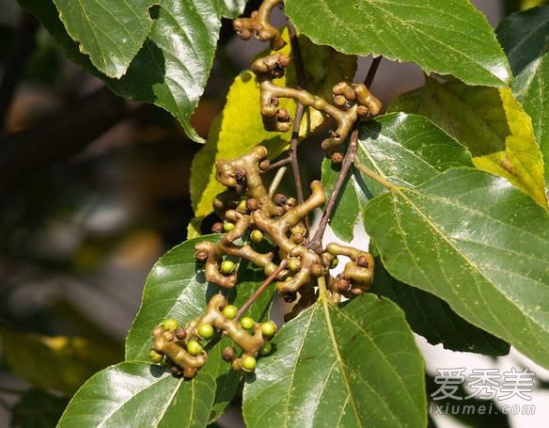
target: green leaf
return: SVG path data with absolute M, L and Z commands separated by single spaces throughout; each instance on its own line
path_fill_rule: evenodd
M 379 117 L 374 121 L 361 125 L 357 153 L 361 162 L 397 185 L 412 186 L 420 184 L 450 168 L 464 166 L 473 166 L 469 152 L 452 137 L 424 117 L 404 114 L 392 114 Z M 367 177 L 355 168 L 348 179 L 332 217 L 330 225 L 336 235 L 343 240 L 349 241 L 354 237 L 353 230 L 367 202 L 372 197 L 382 193 L 387 190 Z M 323 163 L 323 183 L 329 195 L 335 184 L 340 167 L 327 160 Z
M 74 393 L 92 374 L 114 362 L 120 357 L 119 350 L 78 337 L 50 336 L 12 331 L 2 327 L 0 330 L 3 358 L 12 371 L 35 387 L 43 389 L 54 389 L 70 394 Z
M 426 73 L 452 74 L 464 82 L 474 85 L 503 86 L 510 80 L 511 76 L 508 63 L 486 18 L 467 0 L 447 0 L 442 2 L 419 0 L 313 0 L 309 1 L 295 0 L 285 0 L 285 10 L 296 27 L 316 43 L 331 46 L 344 53 L 363 55 L 369 54 L 382 55 L 393 60 L 417 62 Z
M 210 235 L 185 242 L 171 250 L 156 263 L 146 280 L 141 307 L 126 338 L 126 360 L 149 362 L 148 354 L 151 346 L 151 332 L 162 320 L 170 318 L 175 319 L 182 325 L 204 313 L 210 297 L 223 289 L 214 285 L 208 284 L 202 271 L 203 265 L 196 261 L 194 248 L 197 242 L 218 240 L 220 235 Z M 221 350 L 232 343 L 225 338 L 208 353 L 208 361 L 202 371 L 216 379 L 216 397 L 212 410 L 211 418 L 214 419 L 219 416 L 232 399 L 238 388 L 239 376 L 236 372 L 232 371 L 231 366 L 221 359 Z M 243 263 L 239 272 L 239 286 L 231 291 L 223 290 L 230 299 L 235 299 L 234 304 L 239 305 L 245 302 L 265 277 L 262 270 L 254 269 Z M 258 320 L 264 319 L 268 314 L 274 290 L 263 293 L 250 309 L 249 315 Z
M 424 115 L 455 137 L 473 153 L 475 165 L 480 169 L 502 176 L 534 198 L 541 205 L 547 208 L 547 199 L 545 193 L 544 168 L 542 154 L 536 142 L 530 118 L 513 96 L 510 89 L 498 89 L 483 87 L 469 87 L 457 81 L 441 83 L 429 77 L 424 87 L 401 96 L 390 105 L 389 111 L 402 111 Z
M 549 7 L 531 9 L 525 12 L 514 14 L 504 20 L 500 25 L 497 31 L 498 37 L 509 59 L 513 73 L 517 77 L 511 88 L 518 101 L 522 103 L 525 111 L 531 117 L 535 135 L 545 159 L 545 173 L 546 183 L 549 183 L 549 106 L 546 102 L 549 92 L 549 56 L 547 52 L 549 48 Z
M 291 131 L 284 134 L 265 131 L 260 112 L 260 91 L 256 76 L 250 71 L 243 71 L 234 81 L 229 91 L 224 109 L 215 120 L 205 145 L 193 159 L 190 182 L 190 191 L 195 216 L 200 217 L 212 213 L 212 203 L 215 197 L 225 189 L 215 178 L 215 161 L 222 159 L 231 159 L 241 156 L 260 143 L 268 147 L 270 159 L 274 159 L 288 146 L 291 139 Z M 339 54 L 331 48 L 316 46 L 303 36 L 299 36 L 299 40 L 303 61 L 307 64 L 306 73 L 307 89 L 321 97 L 332 98 L 332 86 L 340 81 L 351 79 L 356 72 L 356 57 Z M 308 109 L 305 114 L 300 133 L 303 136 L 311 134 L 325 119 L 322 114 L 312 109 Z M 285 76 L 274 83 L 281 86 L 296 86 L 295 68 L 291 64 Z M 293 100 L 280 99 L 280 108 L 286 108 L 294 118 L 296 105 Z M 288 32 L 284 29 L 282 36 L 288 43 L 280 52 L 287 55 L 291 54 Z M 268 51 L 260 55 L 268 55 Z
M 82 66 L 92 74 L 104 80 L 115 93 L 132 100 L 152 103 L 168 111 L 179 120 L 188 136 L 198 142 L 204 141 L 196 133 L 190 123 L 190 119 L 204 90 L 214 58 L 221 23 L 218 10 L 219 4 L 217 0 L 159 0 L 160 5 L 150 10 L 154 22 L 143 47 L 135 57 L 125 75 L 120 79 L 110 79 L 97 71 L 87 56 L 79 52 L 77 43 L 70 38 L 60 20 L 52 0 L 18 0 L 21 5 L 37 16 L 52 35 L 69 59 Z
M 96 68 L 109 77 L 119 78 L 125 74 L 131 62 L 142 46 L 151 28 L 153 22 L 149 14 L 149 8 L 154 4 L 154 0 L 130 0 L 126 1 L 110 0 L 54 0 L 59 12 L 59 16 L 65 26 L 67 32 L 79 45 L 81 53 L 88 55 Z
M 431 293 L 446 301 L 455 312 L 469 322 L 503 339 L 540 364 L 549 367 L 549 259 L 547 251 L 549 240 L 549 213 L 503 179 L 474 169 L 452 169 L 413 189 L 394 187 L 391 191 L 370 201 L 364 213 L 366 230 L 375 242 L 384 265 L 395 278 Z
M 57 428 L 94 427 L 182 427 L 203 427 L 207 425 L 215 393 L 215 380 L 209 375 L 201 373 L 191 381 L 173 377 L 168 369 L 139 363 L 124 362 L 106 369 L 93 376 L 74 396 L 58 424 Z
M 64 398 L 56 396 L 40 390 L 29 390 L 23 394 L 20 400 L 11 408 L 11 428 L 50 428 L 56 425 L 66 406 L 68 401 Z
M 232 19 L 237 17 L 243 13 L 247 2 L 247 0 L 221 0 L 218 7 L 220 15 L 226 18 Z
M 499 356 L 509 354 L 509 344 L 470 324 L 457 315 L 444 301 L 431 294 L 398 281 L 389 274 L 378 257 L 375 267 L 374 286 L 370 291 L 388 298 L 399 305 L 406 314 L 406 318 L 413 331 L 427 339 L 430 344 L 435 345 L 442 343 L 444 348 L 455 351 L 479 353 L 486 355 Z
M 283 327 L 273 341 L 275 353 L 258 361 L 255 379 L 245 385 L 243 396 L 243 413 L 248 428 L 262 427 L 289 426 L 303 427 L 324 426 L 330 427 L 395 426 L 421 427 L 427 425 L 423 361 L 402 312 L 390 301 L 366 294 L 348 303 L 337 306 L 322 300 Z

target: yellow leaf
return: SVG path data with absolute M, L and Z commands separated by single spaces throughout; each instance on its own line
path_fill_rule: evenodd
M 265 131 L 260 113 L 260 91 L 256 76 L 250 71 L 243 71 L 235 80 L 230 89 L 224 109 L 214 122 L 206 143 L 193 160 L 190 182 L 191 201 L 197 218 L 211 213 L 213 198 L 225 189 L 215 179 L 215 162 L 220 159 L 230 159 L 240 156 L 259 144 L 267 146 L 271 160 L 276 157 L 290 144 L 291 131 L 283 134 Z M 339 81 L 352 79 L 356 68 L 356 57 L 337 53 L 329 47 L 315 45 L 303 36 L 299 37 L 303 57 L 307 64 L 307 90 L 331 99 L 331 87 Z M 306 112 L 300 131 L 301 136 L 310 135 L 325 119 L 320 113 L 313 111 Z M 292 64 L 287 71 L 286 76 L 274 82 L 278 85 L 296 86 L 295 70 Z M 295 104 L 293 100 L 280 99 L 280 107 L 288 110 L 293 118 L 295 115 Z M 280 52 L 290 56 L 290 42 Z M 288 34 L 286 29 L 283 33 L 283 38 L 288 41 Z M 268 55 L 265 51 L 261 56 Z
M 543 207 L 547 207 L 547 199 L 545 193 L 544 166 L 542 154 L 535 138 L 531 120 L 522 107 L 513 96 L 510 88 L 471 87 L 457 81 L 442 83 L 429 77 L 424 87 L 405 94 L 396 99 L 389 108 L 390 112 L 402 111 L 419 114 L 427 117 L 455 137 L 471 151 L 475 165 L 480 169 L 503 177 L 527 193 Z

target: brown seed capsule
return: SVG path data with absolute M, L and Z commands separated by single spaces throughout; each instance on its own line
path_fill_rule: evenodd
M 183 340 L 187 337 L 187 333 L 185 329 L 181 328 L 178 328 L 175 332 L 175 337 L 179 340 Z
M 267 171 L 270 167 L 270 162 L 267 158 L 259 163 L 259 167 L 261 171 Z
M 212 233 L 222 233 L 223 231 L 223 223 L 221 222 L 217 222 L 212 225 Z
M 241 168 L 236 168 L 235 173 L 235 178 L 238 182 L 242 180 L 246 177 L 247 171 Z
M 276 205 L 280 206 L 284 205 L 287 201 L 286 195 L 279 193 L 275 195 L 274 194 L 273 201 Z
M 259 210 L 259 202 L 254 198 L 249 198 L 247 201 L 246 205 L 247 209 L 251 212 L 256 211 L 258 208 Z
M 335 95 L 342 95 L 344 94 L 346 89 L 349 87 L 347 83 L 343 82 L 340 82 L 334 86 L 332 90 Z
M 330 148 L 332 144 L 331 140 L 329 139 L 325 139 L 321 144 L 321 149 L 325 151 L 328 151 Z
M 342 95 L 336 95 L 333 100 L 333 104 L 339 107 L 343 107 L 347 103 L 347 99 Z
M 294 233 L 291 238 L 294 243 L 296 244 L 300 244 L 304 242 L 305 238 L 303 234 L 299 233 Z
M 232 363 L 237 357 L 235 349 L 229 346 L 229 347 L 224 348 L 222 352 L 222 358 L 227 362 Z
M 363 117 L 367 116 L 370 112 L 370 111 L 367 106 L 359 105 L 357 108 L 357 114 L 359 117 Z
M 188 367 L 187 367 L 183 369 L 183 376 L 188 379 L 193 378 L 196 376 L 197 370 L 196 368 Z
M 356 94 L 354 90 L 350 87 L 347 87 L 344 92 L 344 95 L 347 100 L 352 101 L 356 100 Z
M 331 155 L 331 159 L 332 163 L 337 164 L 341 163 L 343 160 L 343 154 L 339 152 L 336 152 Z
M 367 259 L 364 255 L 362 255 L 358 257 L 356 261 L 357 266 L 367 268 L 369 265 Z
M 291 118 L 289 113 L 286 109 L 282 108 L 283 109 L 278 109 L 276 113 L 277 117 L 277 120 L 280 122 L 289 122 Z
M 324 276 L 324 267 L 320 264 L 319 264 L 316 263 L 311 266 L 311 273 L 317 278 L 322 276 L 323 274 Z
M 288 56 L 284 55 L 279 55 L 278 63 L 279 63 L 281 67 L 285 68 L 290 64 L 291 60 L 292 59 Z
M 338 291 L 342 293 L 344 293 L 348 292 L 351 288 L 351 283 L 347 279 L 341 278 L 337 278 L 335 281 L 335 286 Z
M 170 370 L 173 376 L 177 377 L 181 377 L 183 375 L 183 371 L 180 367 L 176 365 L 172 365 L 170 368 Z

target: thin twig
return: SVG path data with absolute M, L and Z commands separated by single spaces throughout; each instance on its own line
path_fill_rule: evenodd
M 381 56 L 377 56 L 379 57 L 374 58 L 372 62 L 366 78 L 364 83 L 368 89 L 369 88 L 370 88 L 372 84 L 378 70 L 380 64 L 383 57 Z
M 298 204 L 304 203 L 304 194 L 297 152 L 299 141 L 299 133 L 304 113 L 304 107 L 302 103 L 298 101 L 297 103 L 296 112 L 289 152 L 289 156 L 291 163 L 294 180 L 296 188 L 296 193 Z M 301 90 L 306 89 L 306 81 L 304 67 L 299 41 L 296 30 L 289 19 L 287 23 L 289 33 L 292 51 L 293 61 L 296 72 L 297 87 Z M 308 233 L 310 229 L 309 220 L 306 216 L 304 221 Z
M 284 176 L 287 171 L 288 168 L 285 166 L 278 170 L 272 182 L 271 183 L 269 190 L 269 197 L 272 198 L 276 192 L 277 189 Z
M 358 129 L 355 129 L 352 133 L 350 139 L 348 151 L 342 163 L 341 169 L 335 185 L 314 236 L 308 245 L 309 249 L 317 250 L 321 247 L 321 243 L 323 236 L 336 204 L 352 166 L 356 156 L 358 137 Z
M 260 296 L 271 283 L 275 280 L 282 270 L 286 267 L 287 261 L 286 259 L 283 259 L 277 269 L 270 275 L 254 293 L 240 308 L 235 319 L 239 320 L 241 317 Z
M 288 156 L 270 165 L 269 168 L 261 172 L 266 172 L 285 166 L 291 163 L 291 159 L 290 156 Z

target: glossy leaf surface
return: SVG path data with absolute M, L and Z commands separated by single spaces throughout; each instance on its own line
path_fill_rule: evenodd
M 301 427 L 334 426 L 356 427 L 367 426 L 404 426 L 417 427 L 426 425 L 426 408 L 424 386 L 423 362 L 402 312 L 390 301 L 368 294 L 357 298 L 349 303 L 336 306 L 321 300 L 282 328 L 273 341 L 277 352 L 259 360 L 255 379 L 245 385 L 243 411 L 248 428 L 271 426 L 297 426 Z
M 215 380 L 209 375 L 201 373 L 191 381 L 173 377 L 168 369 L 139 363 L 125 362 L 108 368 L 93 376 L 77 393 L 72 399 L 57 426 L 59 428 L 109 427 L 116 428 L 125 426 L 138 427 L 202 427 L 207 425 L 215 395 Z
M 190 119 L 204 90 L 213 62 L 220 27 L 219 2 L 215 0 L 162 0 L 150 11 L 154 22 L 142 48 L 133 60 L 125 75 L 120 79 L 109 79 L 97 70 L 86 55 L 80 53 L 77 43 L 70 38 L 60 20 L 52 0 L 19 0 L 20 4 L 40 19 L 69 59 L 84 67 L 87 71 L 104 80 L 113 91 L 122 96 L 132 100 L 152 103 L 168 111 L 179 120 L 188 136 L 196 141 L 202 141 L 190 124 Z
M 452 167 L 472 166 L 471 154 L 452 137 L 425 118 L 416 115 L 400 114 L 389 114 L 361 126 L 357 153 L 361 162 L 397 185 L 408 186 L 415 186 L 431 178 Z M 349 242 L 353 237 L 353 229 L 368 200 L 372 197 L 382 193 L 387 190 L 364 175 L 354 167 L 335 209 L 330 225 L 336 235 Z M 327 159 L 323 164 L 323 182 L 329 195 L 335 184 L 340 167 L 332 165 Z
M 542 365 L 549 366 L 549 259 L 547 251 L 549 240 L 549 213 L 503 179 L 472 169 L 454 169 L 446 172 L 413 189 L 393 188 L 391 193 L 380 196 L 369 202 L 364 214 L 366 230 L 375 242 L 384 265 L 395 278 L 431 293 L 445 300 L 456 313 L 473 324 L 503 339 Z
M 529 194 L 542 206 L 547 206 L 545 190 L 543 157 L 536 141 L 530 117 L 525 113 L 523 108 L 515 99 L 510 89 L 498 89 L 482 87 L 469 87 L 459 82 L 440 83 L 433 79 L 428 79 L 424 87 L 397 98 L 390 107 L 390 111 L 402 111 L 424 115 L 455 137 L 470 150 L 474 157 L 474 164 L 481 169 L 502 176 Z
M 370 54 L 381 55 L 393 60 L 416 62 L 428 73 L 432 71 L 442 74 L 452 74 L 468 84 L 476 85 L 503 86 L 512 78 L 508 63 L 486 18 L 467 0 L 447 0 L 442 3 L 435 0 L 359 0 L 355 1 L 341 0 L 285 0 L 285 10 L 296 27 L 316 43 L 333 46 L 337 50 L 345 53 L 364 55 Z
M 422 290 L 403 283 L 395 279 L 388 273 L 379 259 L 376 259 L 374 287 L 370 291 L 388 298 L 399 305 L 406 314 L 406 318 L 413 331 L 427 339 L 430 344 L 435 345 L 442 343 L 444 348 L 456 351 L 477 353 L 496 356 L 505 355 L 509 352 L 509 344 L 470 324 L 456 314 L 447 303 L 433 295 Z
M 113 0 L 54 0 L 60 16 L 69 35 L 79 44 L 81 52 L 88 55 L 96 68 L 109 77 L 118 78 L 125 74 L 131 62 L 141 48 L 149 32 L 153 22 L 149 14 L 149 8 L 154 4 L 154 0 L 129 0 L 125 1 Z

